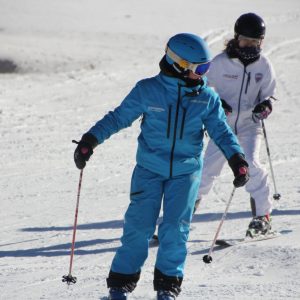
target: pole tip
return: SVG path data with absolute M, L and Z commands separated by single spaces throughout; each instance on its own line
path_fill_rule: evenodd
M 273 199 L 275 200 L 279 200 L 281 198 L 281 194 L 277 193 L 273 195 Z
M 203 258 L 204 263 L 208 264 L 212 262 L 212 257 L 209 255 L 204 255 Z
M 66 282 L 68 285 L 73 284 L 75 284 L 77 282 L 77 278 L 75 277 L 70 274 L 62 276 L 63 280 L 62 278 L 62 282 Z

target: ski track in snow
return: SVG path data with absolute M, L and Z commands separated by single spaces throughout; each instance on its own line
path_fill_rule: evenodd
M 198 213 L 194 216 L 188 249 L 185 278 L 180 299 L 276 299 L 300 299 L 300 217 L 299 154 L 300 148 L 299 101 L 300 91 L 298 82 L 300 42 L 299 36 L 300 8 L 297 0 L 278 1 L 272 0 L 247 2 L 234 0 L 206 3 L 205 14 L 201 2 L 192 0 L 186 18 L 186 4 L 179 1 L 153 1 L 145 12 L 145 4 L 135 0 L 102 3 L 92 0 L 84 5 L 78 0 L 58 1 L 17 0 L 1 1 L 0 35 L 2 42 L 0 57 L 13 60 L 19 66 L 16 73 L 0 75 L 0 129 L 1 143 L 0 180 L 1 200 L 0 223 L 1 227 L 0 252 L 0 300 L 24 299 L 28 300 L 45 299 L 106 299 L 107 290 L 105 281 L 113 255 L 120 243 L 124 213 L 127 207 L 130 178 L 135 161 L 136 138 L 139 131 L 139 120 L 98 147 L 84 172 L 79 210 L 75 255 L 72 274 L 78 277 L 78 283 L 69 287 L 60 280 L 68 272 L 73 222 L 79 173 L 74 166 L 73 159 L 74 144 L 70 140 L 76 139 L 96 121 L 120 102 L 137 80 L 157 73 L 159 60 L 163 54 L 165 41 L 174 33 L 187 31 L 196 32 L 206 39 L 214 55 L 224 48 L 224 40 L 231 38 L 234 19 L 245 11 L 255 10 L 265 18 L 267 25 L 265 52 L 273 63 L 278 78 L 278 102 L 274 104 L 274 111 L 266 124 L 277 187 L 282 196 L 281 200 L 274 203 L 273 226 L 275 230 L 288 232 L 273 240 L 241 245 L 212 252 L 213 263 L 207 266 L 201 259 L 208 251 L 227 202 L 232 182 L 232 175 L 229 168 L 225 168 L 208 197 L 201 202 Z M 221 238 L 239 238 L 243 236 L 251 218 L 248 193 L 238 188 L 220 234 Z M 155 294 L 152 289 L 153 269 L 157 247 L 151 247 L 138 286 L 130 299 L 155 299 Z M 265 147 L 262 140 L 262 164 L 269 170 Z

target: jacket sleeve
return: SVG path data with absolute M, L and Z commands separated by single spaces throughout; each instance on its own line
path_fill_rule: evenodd
M 207 85 L 209 85 L 209 86 L 214 88 L 215 90 L 216 83 L 215 85 L 216 77 L 216 69 L 214 61 L 212 61 L 212 63 L 210 67 L 209 71 L 206 76 L 207 78 Z
M 219 55 L 213 59 L 210 66 L 209 71 L 206 76 L 207 78 L 207 85 L 211 87 L 217 92 L 218 92 L 218 81 L 219 81 L 221 76 L 220 75 L 221 71 L 219 66 L 221 66 L 220 59 Z
M 141 92 L 141 88 L 138 83 L 126 97 L 118 107 L 113 111 L 108 112 L 105 116 L 94 125 L 88 132 L 95 136 L 99 144 L 103 143 L 107 139 L 113 134 L 116 133 L 122 129 L 130 126 L 138 117 L 142 115 L 144 110 L 142 101 Z
M 267 58 L 266 60 L 267 65 L 266 69 L 266 73 L 265 71 L 263 82 L 260 90 L 259 101 L 261 102 L 267 99 L 268 99 L 275 94 L 276 86 L 275 72 L 270 61 Z
M 234 154 L 239 153 L 244 154 L 243 150 L 239 144 L 238 140 L 236 136 L 230 127 L 227 123 L 225 114 L 219 96 L 214 96 L 216 97 L 212 98 L 208 105 L 208 112 L 203 122 L 206 129 L 210 137 L 223 153 L 227 159 L 227 160 L 231 158 Z

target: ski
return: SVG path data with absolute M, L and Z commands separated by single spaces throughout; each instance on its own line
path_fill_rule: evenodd
M 216 245 L 224 247 L 229 247 L 246 243 L 257 242 L 266 240 L 276 238 L 281 236 L 281 233 L 274 231 L 272 231 L 268 233 L 263 235 L 256 235 L 252 238 L 247 236 L 245 238 L 233 239 L 217 239 L 216 241 Z

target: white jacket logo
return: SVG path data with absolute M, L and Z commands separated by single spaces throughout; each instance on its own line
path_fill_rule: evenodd
M 148 110 L 150 111 L 157 112 L 164 112 L 165 110 L 165 109 L 160 107 L 148 106 Z
M 194 99 L 190 100 L 190 102 L 195 103 L 202 103 L 206 104 L 209 102 L 206 100 L 205 100 Z

